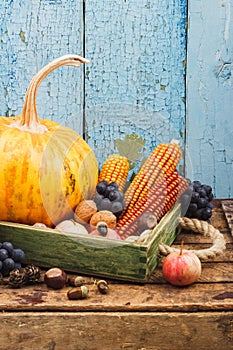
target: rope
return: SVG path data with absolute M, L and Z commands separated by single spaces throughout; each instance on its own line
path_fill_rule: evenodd
M 197 255 L 198 258 L 203 261 L 214 258 L 222 253 L 226 247 L 226 243 L 224 237 L 217 228 L 216 229 L 205 221 L 201 221 L 197 219 L 190 219 L 185 217 L 179 218 L 179 224 L 181 228 L 193 231 L 194 232 L 203 234 L 205 237 L 209 237 L 213 240 L 213 244 L 210 248 L 198 250 L 188 250 Z M 159 244 L 159 252 L 163 255 L 167 255 L 173 252 L 178 251 L 178 249 L 173 248 L 164 244 Z

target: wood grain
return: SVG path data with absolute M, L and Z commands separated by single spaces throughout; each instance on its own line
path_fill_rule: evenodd
M 135 133 L 143 137 L 146 141 L 144 155 L 148 154 L 157 143 L 169 141 L 173 138 L 180 139 L 182 146 L 184 142 L 185 120 L 185 84 L 184 80 L 186 49 L 185 32 L 186 10 L 186 1 L 180 0 L 176 2 L 164 1 L 113 1 L 95 0 L 85 2 L 85 48 L 86 56 L 92 61 L 86 69 L 85 96 L 86 109 L 85 113 L 89 143 L 94 147 L 101 165 L 110 152 L 115 152 L 114 140 L 127 134 Z
M 233 194 L 232 184 L 233 180 L 232 164 L 233 158 L 233 137 L 232 118 L 233 96 L 232 82 L 233 24 L 232 18 L 233 8 L 233 0 L 218 1 L 206 0 L 193 0 L 188 2 L 189 13 L 188 18 L 187 79 L 187 108 L 186 151 L 186 164 L 187 176 L 212 185 L 214 193 L 217 198 L 232 198 Z
M 25 92 L 30 81 L 36 72 L 52 60 L 66 54 L 71 53 L 78 54 L 83 56 L 83 45 L 82 38 L 83 34 L 82 9 L 83 1 L 57 0 L 40 0 L 38 1 L 3 1 L 0 7 L 0 16 L 1 38 L 0 47 L 1 51 L 0 70 L 1 81 L 0 84 L 0 115 L 16 115 L 21 114 Z M 82 96 L 83 85 L 82 70 L 76 70 L 71 67 L 63 67 L 50 75 L 41 85 L 38 92 L 37 103 L 39 117 L 53 120 L 65 125 L 72 127 L 78 132 L 82 134 Z
M 67 285 L 62 290 L 53 290 L 49 288 L 42 282 L 36 285 L 25 286 L 18 289 L 12 289 L 6 284 L 0 285 L 0 319 L 1 325 L 0 340 L 0 350 L 5 350 L 6 346 L 13 349 L 28 350 L 39 348 L 49 350 L 62 349 L 66 346 L 69 350 L 84 349 L 132 349 L 175 350 L 179 349 L 202 350 L 209 348 L 215 350 L 232 350 L 233 290 L 233 282 L 232 237 L 226 227 L 225 235 L 230 238 L 221 261 L 217 258 L 202 264 L 202 273 L 199 279 L 195 284 L 185 287 L 176 287 L 167 283 L 162 276 L 161 265 L 157 266 L 148 283 L 141 284 L 120 282 L 108 280 L 109 288 L 109 293 L 105 295 L 99 293 L 96 285 L 97 279 L 92 276 L 84 276 L 85 284 L 89 289 L 89 297 L 84 300 L 68 300 L 67 293 L 71 287 Z M 220 201 L 216 201 L 213 219 L 215 223 L 215 214 L 219 216 L 218 226 L 222 226 L 226 220 L 224 216 Z M 199 242 L 191 242 L 188 246 L 201 248 L 209 243 Z
M 233 310 L 233 279 L 232 272 L 228 271 L 228 278 L 231 282 L 222 282 L 218 283 L 214 282 L 215 278 L 212 272 L 212 281 L 210 281 L 211 277 L 204 282 L 204 278 L 206 271 L 203 275 L 201 283 L 197 283 L 182 288 L 173 286 L 166 283 L 160 283 L 161 277 L 157 280 L 154 278 L 155 283 L 149 283 L 142 285 L 137 284 L 117 283 L 109 280 L 109 293 L 103 296 L 99 293 L 93 280 L 86 284 L 89 289 L 89 295 L 88 299 L 82 300 L 68 300 L 67 293 L 71 287 L 67 286 L 61 290 L 53 290 L 49 288 L 44 284 L 36 286 L 28 286 L 21 289 L 10 289 L 6 286 L 1 286 L 0 305 L 0 310 L 11 311 L 59 311 L 114 311 L 118 312 L 127 311 L 164 311 L 168 312 L 177 311 L 185 311 L 189 312 L 198 311 L 225 311 Z
M 186 176 L 212 185 L 216 197 L 229 198 L 233 196 L 232 153 L 233 145 L 231 116 L 233 96 L 232 83 L 232 25 L 231 16 L 233 8 L 233 0 L 216 1 L 200 0 L 186 1 L 153 1 L 143 0 L 139 2 L 127 1 L 103 1 L 40 0 L 28 2 L 4 1 L 0 7 L 1 48 L 0 71 L 0 115 L 16 115 L 21 113 L 26 89 L 33 75 L 43 66 L 53 59 L 68 53 L 75 53 L 87 56 L 91 61 L 84 74 L 69 67 L 65 67 L 48 77 L 39 90 L 37 102 L 40 117 L 52 119 L 71 127 L 81 134 L 85 131 L 86 137 L 95 150 L 101 165 L 109 153 L 115 151 L 114 139 L 129 133 L 137 133 L 146 140 L 145 155 L 159 142 L 179 138 L 185 154 L 179 170 L 185 170 Z M 186 63 L 187 70 L 185 87 Z
M 226 201 L 222 201 L 222 205 L 225 216 L 231 232 L 232 237 L 233 235 L 233 200 L 224 200 Z
M 166 314 L 162 312 L 139 313 L 137 312 L 133 313 L 123 312 L 119 314 L 113 313 L 98 312 L 82 313 L 68 312 L 40 313 L 36 312 L 30 315 L 24 312 L 20 313 L 4 313 L 0 315 L 1 329 L 1 335 L 0 350 L 5 350 L 6 347 L 15 349 L 17 343 L 17 349 L 23 350 L 36 349 L 39 345 L 41 350 L 62 350 L 66 348 L 70 350 L 90 350 L 103 349 L 108 350 L 129 349 L 136 350 L 140 349 L 153 350 L 160 350 L 167 349 L 171 350 L 184 349 L 194 349 L 205 350 L 209 348 L 212 350 L 232 350 L 232 319 L 233 313 L 229 311 L 221 314 L 215 312 L 185 313 L 187 312 Z
M 43 229 L 33 226 L 1 221 L 0 224 L 0 241 L 10 241 L 16 247 L 21 247 L 25 253 L 26 257 L 25 263 L 32 263 L 41 266 L 51 267 L 57 266 L 66 270 L 71 271 L 99 276 L 115 278 L 121 280 L 145 282 L 153 271 L 158 263 L 158 247 L 159 243 L 163 243 L 171 245 L 175 238 L 177 233 L 177 219 L 180 215 L 180 205 L 175 205 L 160 221 L 153 230 L 144 243 L 131 243 L 126 241 L 110 239 L 102 237 L 96 237 L 79 233 L 74 234 L 47 228 Z

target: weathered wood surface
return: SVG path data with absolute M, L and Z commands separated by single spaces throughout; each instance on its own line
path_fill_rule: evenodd
M 77 313 L 73 312 L 66 312 L 62 313 L 57 312 L 51 313 L 46 312 L 42 314 L 37 312 L 29 314 L 24 312 L 22 313 L 9 313 L 7 312 L 0 315 L 1 326 L 0 343 L 0 350 L 6 350 L 6 343 L 8 349 L 33 350 L 31 349 L 50 350 L 62 350 L 66 349 L 73 350 L 94 350 L 98 349 L 113 350 L 127 349 L 134 350 L 161 350 L 166 349 L 173 350 L 182 349 L 180 350 L 193 349 L 204 350 L 208 349 L 215 350 L 232 350 L 232 336 L 232 312 L 221 313 L 215 312 L 208 313 L 204 312 L 194 313 L 176 313 L 172 312 L 168 314 L 163 312 L 137 313 L 139 312 L 132 313 L 124 312 L 120 313 L 90 312 Z
M 215 195 L 220 198 L 233 197 L 232 153 L 232 103 L 233 99 L 232 78 L 232 20 L 233 0 L 193 0 L 188 2 L 189 15 L 187 21 L 187 1 L 152 0 L 130 1 L 40 0 L 38 1 L 1 1 L 0 6 L 1 53 L 0 64 L 0 115 L 13 115 L 21 113 L 26 89 L 33 75 L 43 66 L 56 57 L 69 53 L 77 53 L 91 59 L 91 64 L 80 72 L 70 67 L 64 67 L 48 77 L 39 88 L 37 102 L 39 115 L 44 118 L 49 118 L 72 127 L 81 134 L 85 131 L 86 137 L 95 149 L 101 165 L 108 152 L 114 151 L 114 139 L 127 133 L 137 132 L 147 140 L 145 151 L 145 155 L 159 142 L 167 141 L 171 138 L 179 138 L 185 149 L 185 169 L 188 177 L 206 182 L 213 186 Z M 187 62 L 187 83 L 185 88 L 185 74 Z M 186 61 L 186 39 L 188 44 Z M 186 38 L 186 22 L 188 30 Z
M 109 279 L 109 293 L 105 295 L 99 293 L 96 286 L 97 279 L 92 276 L 85 276 L 85 280 L 89 290 L 89 297 L 84 300 L 68 300 L 67 292 L 71 287 L 67 286 L 59 291 L 49 289 L 43 282 L 39 284 L 11 290 L 6 283 L 0 286 L 0 318 L 1 325 L 0 340 L 0 350 L 6 349 L 5 344 L 10 348 L 24 350 L 35 349 L 40 343 L 40 349 L 62 349 L 66 346 L 69 350 L 78 349 L 134 349 L 159 350 L 195 349 L 228 350 L 232 349 L 233 335 L 232 331 L 233 323 L 233 240 L 222 208 L 221 201 L 215 200 L 214 214 L 212 218 L 212 224 L 220 229 L 227 241 L 226 251 L 219 257 L 202 264 L 202 273 L 199 279 L 195 284 L 185 287 L 176 287 L 167 283 L 162 276 L 161 265 L 156 268 L 149 282 L 142 285 L 131 283 L 120 283 Z M 195 249 L 207 246 L 211 243 L 202 239 L 195 242 L 196 234 L 182 232 L 176 239 L 175 244 L 179 245 L 181 239 L 187 237 L 186 245 Z
M 222 204 L 223 208 L 228 224 L 231 231 L 232 237 L 233 235 L 233 200 L 224 200 L 226 201 L 222 201 Z
M 187 76 L 187 94 L 186 103 L 187 107 L 186 122 L 188 127 L 186 129 L 186 143 L 187 151 L 186 158 L 189 158 L 190 163 L 186 162 L 187 176 L 212 184 L 216 197 L 221 198 L 232 197 L 233 191 L 232 185 L 233 181 L 232 163 L 233 159 L 233 133 L 232 120 L 233 100 L 232 77 L 233 61 L 232 63 L 233 49 L 233 23 L 232 19 L 233 7 L 233 0 L 190 0 L 188 4 L 189 13 L 188 18 Z
M 90 279 L 87 285 L 89 289 L 89 299 L 72 301 L 67 299 L 67 292 L 71 287 L 66 287 L 58 291 L 47 288 L 44 284 L 36 286 L 30 286 L 19 289 L 10 289 L 6 286 L 1 287 L 0 304 L 0 310 L 9 311 L 62 311 L 113 311 L 117 312 L 126 311 L 164 311 L 168 312 L 175 311 L 186 312 L 201 311 L 233 311 L 233 293 L 232 272 L 228 272 L 228 278 L 231 282 L 222 282 L 225 278 L 222 273 L 221 282 L 219 277 L 218 282 L 208 281 L 204 280 L 205 273 L 209 272 L 204 270 L 202 280 L 194 285 L 183 288 L 176 287 L 169 285 L 163 280 L 163 283 L 149 283 L 141 285 L 122 283 L 114 283 L 110 281 L 109 287 L 110 291 L 107 295 L 101 295 L 94 283 L 94 279 Z
M 21 114 L 26 90 L 32 78 L 41 68 L 54 59 L 69 53 L 74 53 L 83 56 L 83 22 L 82 18 L 83 8 L 83 2 L 80 0 L 76 1 L 68 0 L 40 0 L 38 1 L 1 1 L 0 6 L 0 31 L 1 35 L 0 46 L 1 51 L 0 66 L 0 115 L 8 116 Z M 83 81 L 83 69 L 77 70 L 72 67 L 64 67 L 49 75 L 46 79 L 40 86 L 37 97 L 37 104 L 39 117 L 53 120 L 69 126 L 82 133 Z
M 85 100 L 86 108 L 85 114 L 87 125 L 88 142 L 94 147 L 101 165 L 108 154 L 115 151 L 114 140 L 118 137 L 123 138 L 125 134 L 136 133 L 146 139 L 145 154 L 159 143 L 169 141 L 173 138 L 181 139 L 182 148 L 185 136 L 185 76 L 186 42 L 185 37 L 186 9 L 186 1 L 182 0 L 176 1 L 115 1 L 96 0 L 85 2 L 85 54 L 92 61 L 86 68 Z

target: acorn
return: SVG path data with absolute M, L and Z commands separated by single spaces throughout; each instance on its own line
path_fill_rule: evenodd
M 82 286 L 70 289 L 67 293 L 67 296 L 69 300 L 75 300 L 84 299 L 88 297 L 89 290 L 88 289 L 86 286 L 82 285 Z
M 44 281 L 48 287 L 50 287 L 53 289 L 60 289 L 64 287 L 66 283 L 67 277 L 65 271 L 59 268 L 52 268 L 47 271 L 46 272 L 44 276 Z
M 83 277 L 81 276 L 71 276 L 68 278 L 68 282 L 70 286 L 73 286 L 78 287 L 83 285 L 84 283 L 85 282 Z
M 101 294 L 107 294 L 108 290 L 108 283 L 104 280 L 99 280 L 97 283 L 97 285 L 98 289 Z

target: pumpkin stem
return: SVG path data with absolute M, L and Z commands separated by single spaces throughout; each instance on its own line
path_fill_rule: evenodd
M 88 63 L 88 60 L 80 56 L 72 54 L 68 54 L 56 59 L 51 62 L 44 67 L 34 76 L 29 85 L 26 93 L 25 98 L 24 106 L 22 112 L 21 119 L 18 121 L 12 124 L 12 127 L 15 127 L 19 129 L 29 131 L 33 133 L 40 133 L 42 134 L 47 131 L 46 126 L 41 124 L 38 117 L 36 105 L 36 95 L 40 84 L 46 77 L 49 73 L 61 66 L 71 66 L 80 67 L 80 63 Z

